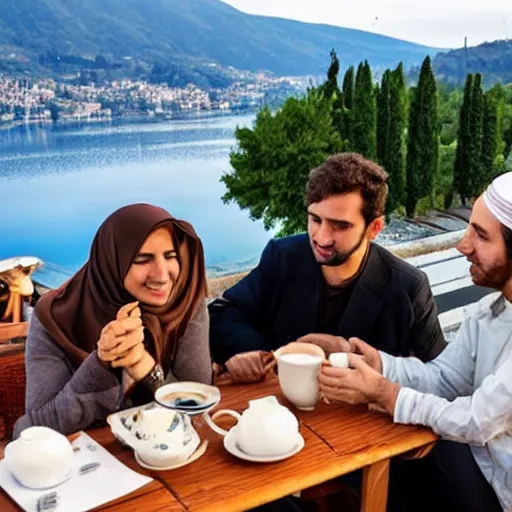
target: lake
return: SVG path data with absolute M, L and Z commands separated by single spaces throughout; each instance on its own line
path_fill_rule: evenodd
M 250 266 L 257 260 L 271 233 L 265 231 L 261 222 L 251 221 L 247 212 L 241 211 L 236 204 L 224 205 L 221 199 L 226 187 L 218 180 L 229 167 L 229 152 L 235 146 L 234 130 L 237 125 L 250 126 L 255 116 L 245 115 L 150 123 L 134 122 L 116 122 L 100 124 L 29 126 L 22 126 L 0 131 L 0 259 L 21 255 L 36 256 L 50 263 L 74 271 L 86 261 L 93 236 L 102 221 L 117 208 L 130 203 L 145 202 L 161 206 L 177 217 L 191 221 L 203 241 L 207 265 L 211 274 L 231 271 Z

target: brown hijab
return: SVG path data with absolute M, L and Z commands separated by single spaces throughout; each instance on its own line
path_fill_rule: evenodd
M 157 228 L 169 225 L 180 263 L 180 271 L 169 301 L 165 306 L 157 307 L 140 304 L 143 323 L 147 330 L 145 343 L 148 350 L 167 372 L 176 353 L 177 345 L 198 305 L 207 295 L 206 275 L 202 243 L 190 223 L 173 218 L 165 209 L 146 204 L 135 204 L 121 208 L 109 216 L 100 227 L 93 240 L 89 259 L 81 269 L 58 289 L 49 291 L 36 304 L 36 314 L 50 335 L 77 366 L 95 349 L 103 327 L 115 318 L 120 307 L 135 300 L 124 288 L 124 279 L 138 251 L 149 234 Z

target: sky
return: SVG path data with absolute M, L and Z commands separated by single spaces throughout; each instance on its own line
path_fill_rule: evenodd
M 247 13 L 281 17 L 315 23 L 325 23 L 379 33 L 439 48 L 456 48 L 464 46 L 464 36 L 468 37 L 468 46 L 474 46 L 486 41 L 493 41 L 497 39 L 512 38 L 512 0 L 421 0 L 334 0 L 222 0 L 234 7 Z

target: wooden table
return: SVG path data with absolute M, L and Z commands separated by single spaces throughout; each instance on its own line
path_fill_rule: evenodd
M 218 408 L 231 408 L 241 412 L 247 408 L 249 400 L 273 394 L 293 411 L 300 420 L 300 429 L 305 441 L 305 448 L 294 457 L 277 463 L 259 464 L 243 461 L 231 455 L 224 449 L 222 438 L 211 430 L 200 416 L 194 420 L 201 438 L 208 439 L 209 445 L 205 454 L 198 460 L 187 466 L 170 471 L 153 472 L 144 470 L 137 465 L 130 450 L 114 439 L 108 427 L 87 432 L 122 462 L 138 472 L 153 477 L 155 481 L 139 490 L 102 507 L 107 510 L 168 510 L 172 512 L 179 510 L 236 512 L 246 510 L 281 498 L 359 469 L 363 469 L 362 512 L 384 512 L 386 508 L 390 458 L 433 444 L 437 438 L 429 429 L 413 426 L 395 425 L 388 416 L 368 412 L 365 408 L 343 405 L 318 405 L 315 411 L 309 412 L 298 411 L 282 396 L 276 379 L 257 384 L 221 387 L 222 400 Z M 8 512 L 16 510 L 5 495 L 0 494 L 0 510 Z M 220 424 L 225 426 L 235 421 L 223 417 Z
M 222 439 L 200 420 L 196 426 L 201 437 L 209 440 L 208 450 L 198 461 L 179 469 L 155 473 L 150 476 L 160 479 L 190 511 L 242 511 L 289 495 L 359 469 L 363 469 L 362 512 L 378 512 L 386 510 L 388 479 L 390 458 L 433 443 L 438 438 L 428 429 L 414 426 L 394 425 L 390 417 L 377 413 L 370 413 L 364 408 L 351 406 L 319 404 L 314 412 L 302 412 L 293 407 L 282 395 L 276 380 L 257 384 L 221 387 L 222 400 L 218 408 L 231 408 L 241 412 L 247 408 L 249 400 L 275 393 L 281 403 L 290 407 L 302 423 L 300 429 L 305 441 L 305 448 L 297 455 L 287 460 L 271 464 L 257 464 L 243 461 L 231 455 L 223 448 Z

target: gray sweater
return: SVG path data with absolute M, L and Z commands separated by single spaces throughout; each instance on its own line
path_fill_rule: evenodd
M 29 426 L 40 425 L 50 427 L 66 435 L 89 427 L 98 422 L 104 422 L 108 414 L 131 405 L 129 400 L 124 397 L 121 384 L 113 373 L 102 365 L 95 351 L 89 354 L 80 366 L 75 370 L 64 352 L 50 336 L 35 314 L 33 314 L 26 343 L 25 359 L 27 380 L 26 387 L 25 415 L 18 419 L 14 428 L 14 438 L 18 437 L 20 432 Z M 190 322 L 180 342 L 173 367 L 165 380 L 188 380 L 210 384 L 212 380 L 212 366 L 209 347 L 209 320 L 205 302 L 200 307 Z

